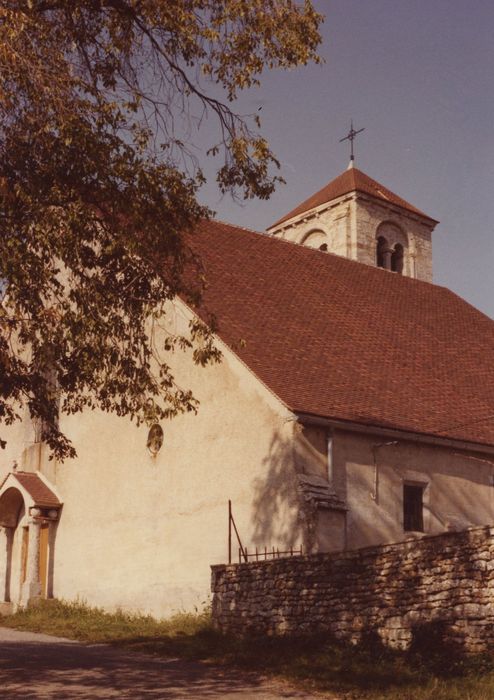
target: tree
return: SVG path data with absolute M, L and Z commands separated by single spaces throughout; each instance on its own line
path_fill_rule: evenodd
M 290 0 L 6 0 L 0 3 L 0 275 L 6 292 L 0 309 L 0 421 L 7 425 L 21 418 L 25 411 L 44 425 L 44 438 L 57 458 L 75 455 L 74 448 L 58 428 L 57 415 L 96 407 L 141 421 L 173 416 L 180 411 L 196 410 L 197 403 L 189 391 L 176 385 L 163 352 L 178 347 L 192 347 L 195 361 L 204 364 L 218 359 L 210 327 L 194 321 L 187 336 L 166 336 L 160 349 L 153 348 L 148 319 L 161 317 L 167 301 L 179 294 L 192 305 L 200 303 L 200 265 L 182 235 L 213 212 L 196 201 L 197 190 L 205 180 L 190 146 L 187 124 L 211 112 L 217 119 L 219 137 L 207 153 L 218 160 L 217 179 L 221 191 L 267 199 L 280 179 L 276 172 L 277 161 L 259 131 L 259 117 L 244 117 L 233 111 L 238 92 L 257 85 L 264 68 L 286 68 L 319 60 L 317 54 L 319 17 L 308 0 L 301 6 Z M 193 280 L 183 272 L 193 264 L 196 273 Z

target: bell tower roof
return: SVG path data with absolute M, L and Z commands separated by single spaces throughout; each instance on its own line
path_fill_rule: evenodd
M 361 192 L 376 198 L 389 204 L 393 204 L 436 223 L 438 222 L 433 219 L 355 167 L 351 166 L 320 190 L 300 204 L 294 209 L 279 220 L 270 226 L 268 230 L 272 229 L 304 213 L 316 208 L 351 192 Z

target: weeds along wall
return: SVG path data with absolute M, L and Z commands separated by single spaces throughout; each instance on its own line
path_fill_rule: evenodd
M 461 532 L 449 533 L 387 545 L 370 547 L 349 552 L 301 556 L 242 564 L 212 566 L 213 617 L 216 627 L 223 632 L 236 634 L 299 635 L 328 631 L 337 638 L 356 643 L 369 636 L 378 636 L 387 647 L 407 649 L 415 639 L 434 635 L 469 652 L 480 652 L 494 647 L 494 527 L 476 527 Z

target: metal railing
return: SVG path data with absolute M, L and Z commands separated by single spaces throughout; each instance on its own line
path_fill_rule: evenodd
M 263 560 L 274 559 L 292 556 L 301 556 L 303 553 L 302 544 L 299 549 L 295 549 L 292 547 L 287 550 L 280 550 L 274 547 L 270 548 L 265 547 L 260 550 L 256 547 L 254 552 L 248 552 L 246 548 L 242 550 L 242 555 L 239 547 L 239 563 L 241 563 L 243 557 L 244 561 L 247 562 L 255 559 L 256 561 Z
M 248 552 L 247 548 L 243 546 L 239 534 L 232 512 L 232 502 L 228 499 L 228 563 L 232 564 L 232 536 L 234 531 L 238 544 L 238 553 L 239 563 L 243 562 L 248 563 L 250 559 L 256 561 L 281 558 L 283 557 L 303 555 L 302 543 L 298 549 L 291 548 L 284 551 L 274 547 L 269 548 L 265 546 L 262 550 L 257 547 L 253 552 Z
M 231 564 L 232 562 L 232 525 L 234 530 L 237 537 L 239 548 L 239 563 L 242 555 L 244 557 L 244 561 L 248 562 L 248 558 L 246 552 L 243 547 L 232 513 L 232 505 L 231 500 L 228 500 L 228 563 Z

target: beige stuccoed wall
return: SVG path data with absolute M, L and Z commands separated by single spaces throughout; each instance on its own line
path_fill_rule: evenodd
M 352 549 L 370 545 L 400 541 L 415 535 L 403 530 L 403 482 L 424 484 L 424 534 L 439 534 L 446 531 L 462 530 L 468 527 L 494 523 L 494 455 L 469 451 L 452 446 L 430 445 L 399 438 L 384 437 L 377 434 L 365 434 L 315 425 L 307 425 L 299 430 L 297 438 L 296 461 L 300 470 L 322 476 L 327 474 L 335 492 L 347 504 L 346 547 Z M 334 535 L 313 551 L 331 551 L 339 548 L 330 546 L 338 537 Z M 331 467 L 328 474 L 327 439 L 332 436 Z M 324 532 L 319 532 L 319 542 L 324 542 Z M 377 466 L 377 496 L 375 490 Z
M 335 490 L 346 499 L 348 507 L 347 540 L 349 549 L 370 545 L 403 540 L 411 535 L 403 531 L 403 481 L 427 485 L 424 492 L 424 528 L 427 534 L 438 534 L 445 531 L 463 529 L 470 526 L 494 523 L 494 490 L 492 479 L 494 472 L 494 456 L 461 451 L 454 448 L 420 444 L 403 441 L 389 445 L 394 439 L 348 432 L 336 431 L 334 437 L 334 460 Z M 375 498 L 375 478 L 374 453 L 377 466 L 378 478 L 377 498 Z
M 0 450 L 0 483 L 4 480 L 7 475 L 12 469 L 13 465 L 16 464 L 21 467 L 24 450 L 32 444 L 33 434 L 32 424 L 28 419 L 23 421 L 17 421 L 11 425 L 0 424 L 0 437 L 6 441 L 6 447 Z M 25 409 L 20 409 L 21 415 L 27 416 Z
M 41 466 L 65 503 L 56 535 L 51 585 L 55 596 L 70 599 L 81 598 L 93 605 L 144 611 L 160 616 L 207 601 L 210 565 L 227 561 L 227 499 L 232 498 L 236 521 L 245 545 L 252 551 L 255 546 L 296 547 L 303 541 L 305 551 L 334 551 L 402 540 L 412 535 L 403 531 L 402 516 L 403 481 L 427 484 L 424 500 L 424 521 L 426 535 L 494 522 L 493 457 L 448 446 L 429 445 L 336 429 L 332 431 L 332 466 L 330 476 L 335 492 L 348 503 L 346 543 L 340 530 L 344 524 L 340 512 L 320 511 L 312 523 L 299 498 L 297 474 L 328 478 L 328 427 L 303 426 L 227 351 L 222 364 L 208 369 L 194 368 L 185 357 L 178 361 L 203 404 L 198 416 L 181 416 L 165 425 L 165 445 L 155 458 L 145 449 L 147 431 L 117 417 L 94 412 L 65 419 L 64 427 L 78 449 L 78 458 L 61 465 L 42 457 Z M 22 467 L 33 471 L 38 465 L 39 445 L 29 449 Z M 20 561 L 20 546 L 15 546 L 12 591 L 15 601 Z M 374 455 L 377 468 L 378 488 L 376 497 Z
M 328 473 L 328 427 L 301 426 L 290 413 L 229 350 L 223 347 L 223 363 L 207 368 L 196 367 L 188 356 L 178 352 L 172 361 L 179 384 L 192 388 L 202 405 L 197 416 L 183 415 L 163 425 L 166 441 L 155 458 L 146 449 L 147 429 L 112 415 L 94 412 L 62 418 L 62 426 L 78 450 L 78 458 L 62 464 L 48 460 L 38 444 L 24 449 L 31 438 L 29 421 L 10 429 L 8 449 L 1 460 L 2 476 L 12 470 L 12 460 L 18 459 L 20 468 L 34 471 L 40 467 L 56 488 L 64 504 L 53 549 L 51 586 L 56 597 L 87 600 L 91 605 L 146 611 L 158 616 L 199 605 L 208 598 L 210 565 L 227 561 L 227 501 L 231 498 L 238 527 L 246 547 L 297 547 L 303 541 L 305 551 L 339 550 L 346 545 L 341 535 L 342 515 L 333 512 L 311 513 L 300 504 L 298 474 L 327 478 L 329 473 L 335 491 L 348 505 L 346 538 L 348 548 L 401 540 L 410 536 L 402 527 L 402 481 L 426 482 L 425 529 L 431 534 L 494 521 L 493 458 L 451 447 L 424 445 L 400 439 L 398 444 L 383 445 L 395 439 L 335 429 L 332 435 L 332 468 Z M 182 331 L 187 319 L 187 311 L 180 308 L 170 330 Z M 378 499 L 372 499 L 375 484 L 374 453 L 378 468 Z M 18 576 L 20 550 L 17 546 L 12 576 Z
M 228 499 L 233 501 L 233 513 L 245 547 L 297 547 L 303 538 L 293 458 L 294 417 L 225 347 L 222 363 L 208 368 L 196 367 L 188 356 L 178 351 L 171 362 L 179 385 L 190 387 L 202 404 L 197 415 L 183 415 L 163 424 L 165 439 L 161 451 L 153 458 L 146 448 L 147 428 L 134 426 L 130 421 L 96 411 L 62 418 L 61 426 L 77 448 L 78 458 L 62 464 L 42 460 L 42 470 L 51 480 L 64 503 L 54 548 L 53 593 L 58 598 L 87 600 L 91 605 L 142 611 L 161 616 L 182 609 L 188 609 L 207 600 L 210 583 L 210 565 L 227 561 Z M 35 470 L 38 446 L 33 446 L 25 455 L 23 468 Z M 234 538 L 234 561 L 238 556 Z

